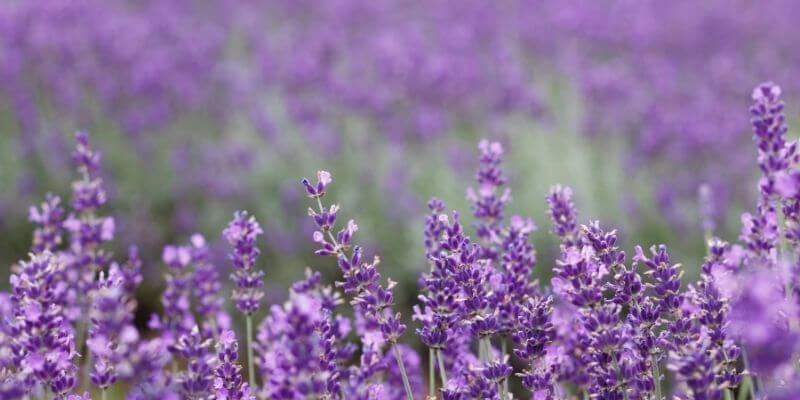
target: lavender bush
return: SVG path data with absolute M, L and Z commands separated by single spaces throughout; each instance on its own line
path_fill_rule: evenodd
M 237 212 L 221 236 L 231 245 L 231 285 L 224 285 L 203 235 L 193 234 L 186 245 L 166 245 L 162 254 L 166 285 L 161 298 L 163 309 L 142 326 L 135 321 L 137 289 L 142 282 L 142 263 L 134 246 L 122 263 L 104 247 L 114 239 L 115 219 L 102 213 L 107 201 L 101 172 L 101 156 L 84 132 L 77 133 L 73 159 L 78 173 L 69 205 L 49 194 L 41 206 L 30 208 L 30 221 L 36 225 L 27 258 L 11 266 L 10 292 L 0 296 L 0 399 L 105 399 L 118 396 L 133 399 L 570 399 L 791 399 L 800 396 L 797 385 L 800 338 L 798 239 L 800 180 L 798 143 L 788 139 L 780 86 L 767 82 L 753 89 L 751 115 L 761 177 L 754 212 L 742 214 L 742 235 L 732 244 L 715 237 L 714 224 L 705 224 L 707 253 L 698 281 L 684 286 L 683 268 L 665 245 L 635 246 L 630 262 L 616 230 L 592 219 L 582 224 L 574 190 L 557 184 L 546 196 L 551 231 L 560 244 L 554 263 L 541 263 L 530 238 L 538 231 L 531 218 L 507 213 L 513 195 L 502 164 L 505 153 L 500 142 L 480 141 L 476 184 L 466 190 L 472 223 L 437 199 L 430 200 L 422 234 L 428 269 L 420 275 L 418 303 L 404 316 L 395 298 L 396 282 L 382 276 L 394 270 L 360 244 L 355 219 L 340 222 L 349 209 L 331 201 L 334 178 L 330 172 L 319 171 L 315 180 L 302 179 L 315 229 L 310 237 L 320 261 L 290 288 L 286 302 L 272 305 L 260 324 L 265 276 L 259 264 L 261 225 L 247 212 Z M 339 267 L 335 282 L 328 284 L 318 270 L 329 269 Z M 535 269 L 551 269 L 550 283 L 533 278 Z

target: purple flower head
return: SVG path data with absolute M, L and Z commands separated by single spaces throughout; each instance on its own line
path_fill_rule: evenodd
M 44 201 L 39 208 L 34 207 L 30 207 L 29 212 L 29 221 L 35 223 L 37 227 L 34 232 L 32 251 L 37 253 L 47 251 L 55 251 L 60 245 L 62 241 L 64 210 L 61 206 L 61 201 L 59 197 L 48 193 Z
M 91 323 L 87 344 L 94 363 L 91 378 L 93 384 L 103 389 L 110 387 L 118 379 L 117 366 L 122 360 L 128 350 L 138 339 L 138 334 L 132 324 L 133 318 L 134 304 L 128 301 L 124 285 L 123 277 L 118 269 L 112 268 L 109 274 L 98 281 L 97 288 L 91 293 L 92 303 L 89 315 Z
M 317 184 L 312 184 L 308 179 L 304 178 L 302 182 L 306 189 L 307 195 L 312 198 L 319 198 L 323 197 L 326 193 L 327 186 L 332 182 L 332 177 L 330 173 L 326 171 L 317 171 Z
M 641 247 L 637 246 L 635 249 L 636 254 L 633 259 L 635 264 L 641 263 L 648 269 L 644 274 L 652 278 L 653 282 L 646 285 L 653 289 L 656 297 L 659 299 L 659 304 L 662 313 L 668 314 L 679 308 L 683 299 L 679 291 L 683 273 L 680 264 L 672 264 L 665 245 L 651 246 L 652 259 L 645 256 Z
M 225 330 L 219 336 L 219 340 L 216 346 L 217 354 L 218 364 L 214 372 L 215 377 L 214 382 L 215 398 L 227 400 L 248 400 L 255 399 L 255 396 L 251 394 L 248 384 L 243 382 L 241 371 L 242 367 L 237 364 L 238 354 L 238 345 L 235 334 L 232 330 Z
M 191 308 L 192 280 L 193 272 L 190 267 L 191 257 L 190 247 L 184 246 L 166 245 L 162 253 L 162 260 L 169 268 L 165 275 L 166 287 L 162 295 L 161 301 L 164 308 L 164 315 L 163 328 L 167 328 L 165 332 L 174 340 L 188 334 L 195 325 L 195 320 Z
M 15 333 L 12 338 L 16 356 L 15 364 L 22 369 L 22 373 L 31 377 L 45 385 L 55 394 L 64 395 L 74 387 L 77 373 L 77 368 L 71 360 L 77 355 L 71 329 L 63 316 L 63 309 L 58 300 L 67 288 L 65 282 L 60 278 L 64 265 L 50 252 L 31 255 L 29 260 L 20 262 L 17 271 L 10 276 L 14 314 L 12 326 Z
M 602 286 L 602 281 L 607 272 L 602 269 L 595 261 L 589 248 L 585 248 L 582 252 L 575 248 L 568 248 L 557 261 L 557 265 L 554 269 L 555 275 L 552 282 L 554 292 L 566 301 L 577 307 L 592 308 L 601 303 L 603 299 Z
M 222 307 L 224 302 L 221 292 L 222 287 L 216 267 L 210 262 L 208 246 L 203 236 L 196 233 L 191 236 L 191 256 L 195 269 L 193 277 L 194 297 L 196 300 L 196 308 L 200 321 L 202 321 L 204 333 L 209 333 L 215 336 L 219 335 L 221 329 L 226 328 L 223 326 L 219 326 L 219 321 L 227 319 L 223 315 Z
M 552 230 L 562 241 L 565 246 L 577 245 L 579 241 L 577 225 L 577 211 L 572 200 L 573 193 L 571 188 L 559 185 L 557 185 L 552 188 L 546 199 L 549 208 L 548 212 L 553 224 Z
M 730 310 L 728 314 L 730 335 L 739 341 L 746 352 L 752 371 L 759 376 L 770 377 L 780 367 L 792 361 L 791 355 L 800 347 L 800 335 L 791 328 L 798 316 L 797 305 L 786 299 L 782 283 L 773 275 L 755 271 L 744 273 L 737 277 L 728 276 L 722 277 L 718 283 L 722 295 L 730 299 Z
M 473 213 L 478 222 L 476 224 L 476 232 L 483 245 L 486 258 L 495 259 L 497 256 L 495 247 L 499 245 L 501 240 L 500 236 L 505 206 L 510 201 L 511 191 L 507 188 L 501 191 L 502 187 L 507 183 L 500 166 L 502 161 L 503 149 L 501 143 L 482 140 L 479 145 L 480 153 L 480 167 L 476 175 L 478 189 L 471 188 L 467 189 L 467 199 L 472 203 Z
M 187 363 L 187 369 L 181 373 L 178 379 L 180 389 L 184 396 L 191 398 L 206 398 L 212 394 L 215 377 L 215 371 L 216 359 L 211 352 L 212 342 L 210 339 L 203 339 L 197 326 L 196 326 L 187 334 L 183 334 L 171 348 L 171 351 L 183 357 Z
M 760 85 L 754 89 L 752 96 L 754 103 L 750 110 L 753 117 L 751 121 L 753 127 L 754 139 L 759 151 L 758 162 L 763 174 L 760 186 L 762 196 L 766 200 L 775 194 L 775 174 L 786 169 L 796 161 L 796 143 L 787 143 L 785 137 L 788 129 L 785 123 L 785 118 L 783 114 L 784 105 L 780 98 L 781 88 L 773 83 L 769 82 Z
M 234 272 L 230 275 L 236 286 L 233 295 L 237 308 L 246 315 L 251 315 L 260 307 L 260 303 L 263 296 L 263 271 L 255 269 L 256 261 L 261 252 L 256 245 L 257 237 L 264 232 L 254 217 L 248 216 L 247 212 L 237 212 L 228 226 L 223 232 L 223 236 L 234 249 L 230 256 L 234 266 Z
M 73 153 L 73 159 L 81 173 L 90 174 L 97 172 L 100 166 L 101 157 L 100 153 L 94 151 L 91 147 L 88 133 L 81 131 L 75 132 L 76 147 Z
M 703 345 L 694 344 L 680 353 L 671 353 L 668 365 L 668 369 L 674 372 L 679 383 L 681 383 L 684 391 L 689 398 L 697 399 L 718 400 L 722 399 L 722 388 L 716 382 L 715 370 L 714 368 L 715 364 L 707 349 Z

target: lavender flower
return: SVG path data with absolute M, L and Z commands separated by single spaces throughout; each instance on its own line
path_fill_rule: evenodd
M 108 276 L 99 280 L 96 288 L 92 294 L 92 304 L 89 316 L 91 324 L 89 330 L 89 337 L 87 345 L 94 363 L 91 378 L 93 384 L 104 390 L 111 386 L 118 378 L 117 366 L 139 339 L 138 333 L 132 324 L 135 303 L 130 302 L 126 297 L 123 278 L 118 269 L 112 268 Z
M 13 347 L 16 357 L 15 361 L 23 376 L 28 376 L 44 385 L 55 394 L 61 396 L 70 391 L 76 385 L 77 369 L 72 360 L 77 355 L 71 329 L 63 315 L 63 309 L 56 300 L 66 288 L 65 283 L 59 279 L 64 265 L 58 261 L 53 254 L 46 252 L 39 254 L 31 254 L 29 261 L 20 262 L 18 269 L 10 278 L 12 290 L 12 303 L 14 307 L 13 338 Z
M 215 374 L 215 365 L 216 361 L 214 356 L 211 352 L 212 341 L 209 339 L 203 339 L 200 334 L 199 328 L 195 326 L 190 333 L 182 335 L 171 348 L 172 352 L 181 355 L 186 361 L 188 365 L 186 371 L 182 373 L 178 379 L 182 394 L 188 398 L 205 398 L 209 396 L 213 393 Z
M 472 188 L 467 189 L 467 198 L 472 202 L 473 214 L 478 221 L 476 225 L 476 233 L 485 249 L 484 258 L 495 259 L 497 256 L 495 247 L 499 246 L 501 241 L 501 231 L 504 208 L 510 199 L 511 193 L 509 187 L 499 192 L 507 181 L 498 165 L 502 162 L 503 148 L 500 143 L 483 140 L 479 144 L 480 154 L 480 168 L 476 175 L 477 182 L 479 186 L 477 190 Z
M 222 400 L 254 400 L 255 396 L 251 394 L 251 390 L 247 383 L 243 382 L 241 374 L 241 366 L 236 364 L 238 356 L 238 345 L 234 331 L 226 330 L 220 334 L 217 349 L 218 364 L 214 373 L 216 377 L 214 381 L 215 398 Z
M 61 201 L 59 197 L 48 193 L 45 200 L 39 208 L 34 207 L 30 207 L 29 212 L 29 220 L 38 225 L 34 233 L 32 251 L 36 253 L 47 251 L 53 252 L 61 245 L 63 229 L 62 226 L 64 211 L 60 204 Z
M 221 283 L 215 266 L 210 262 L 208 246 L 203 236 L 195 233 L 191 238 L 191 256 L 194 267 L 193 282 L 194 291 L 193 295 L 196 300 L 196 310 L 203 327 L 204 335 L 218 337 L 222 329 L 229 329 L 229 317 L 222 309 L 224 300 L 221 295 Z
M 553 233 L 557 235 L 565 246 L 571 246 L 579 244 L 580 241 L 578 236 L 577 221 L 577 213 L 572 198 L 573 193 L 571 188 L 558 185 L 550 189 L 550 194 L 545 198 L 549 207 L 548 212 L 551 218 L 553 225 Z
M 258 310 L 263 294 L 263 271 L 255 270 L 255 265 L 260 252 L 256 245 L 257 237 L 264 232 L 254 217 L 248 216 L 247 212 L 237 212 L 228 226 L 223 232 L 223 236 L 234 249 L 230 256 L 235 269 L 231 277 L 236 286 L 233 297 L 238 309 L 248 317 Z
M 391 314 L 394 301 L 392 290 L 396 283 L 390 280 L 385 288 L 380 283 L 381 276 L 377 268 L 380 259 L 376 256 L 371 263 L 363 261 L 361 247 L 355 246 L 350 257 L 346 253 L 352 241 L 353 234 L 357 231 L 357 225 L 352 220 L 334 236 L 333 232 L 338 206 L 332 205 L 326 210 L 321 201 L 327 187 L 332 181 L 331 175 L 324 171 L 319 171 L 317 185 L 311 185 L 307 179 L 303 180 L 308 196 L 317 200 L 318 210 L 309 209 L 309 214 L 320 230 L 314 232 L 314 241 L 322 247 L 315 253 L 324 256 L 335 255 L 344 280 L 336 283 L 348 295 L 352 296 L 351 302 L 357 314 L 363 316 L 368 323 L 378 327 L 385 341 L 389 343 L 392 349 L 402 376 L 407 399 L 413 400 L 413 393 L 397 342 L 400 336 L 404 333 L 406 326 L 400 322 L 400 314 Z
M 195 325 L 195 320 L 191 308 L 191 298 L 192 272 L 190 268 L 191 256 L 191 251 L 189 247 L 168 245 L 164 247 L 162 254 L 162 260 L 169 268 L 169 273 L 165 275 L 166 287 L 162 295 L 161 301 L 164 308 L 164 321 L 159 324 L 165 329 L 164 333 L 168 334 L 171 340 L 177 340 L 181 337 L 188 334 Z

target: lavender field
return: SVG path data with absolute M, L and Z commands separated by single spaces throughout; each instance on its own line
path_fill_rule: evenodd
M 797 136 L 800 111 L 800 9 L 793 1 L 471 0 L 174 0 L 0 0 L 0 186 L 0 310 L 0 399 L 142 399 L 653 400 L 796 400 L 800 398 L 800 153 Z

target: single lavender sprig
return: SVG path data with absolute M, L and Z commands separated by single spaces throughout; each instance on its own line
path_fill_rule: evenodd
M 786 134 L 788 130 L 783 112 L 785 104 L 780 100 L 781 88 L 772 82 L 768 82 L 760 85 L 753 90 L 752 97 L 754 103 L 750 110 L 752 117 L 751 122 L 753 129 L 753 137 L 758 149 L 758 163 L 763 175 L 759 183 L 762 204 L 767 205 L 776 194 L 775 187 L 776 174 L 786 171 L 790 165 L 797 164 L 797 142 L 786 142 Z
M 246 317 L 247 346 L 248 362 L 248 373 L 250 387 L 256 387 L 253 348 L 253 333 L 252 314 L 257 311 L 264 295 L 263 290 L 263 271 L 254 269 L 260 250 L 256 245 L 257 237 L 264 233 L 254 216 L 248 216 L 247 212 L 241 211 L 235 213 L 234 218 L 223 232 L 223 236 L 234 249 L 230 256 L 234 266 L 234 272 L 230 275 L 236 286 L 233 293 L 233 298 L 237 307 Z
M 224 301 L 221 295 L 222 286 L 216 267 L 210 262 L 208 246 L 204 237 L 199 234 L 193 234 L 191 238 L 191 256 L 194 267 L 193 282 L 193 296 L 196 301 L 196 310 L 202 325 L 204 336 L 218 337 L 222 330 L 228 330 L 228 316 L 222 309 Z
M 320 229 L 313 234 L 314 241 L 321 246 L 315 253 L 322 256 L 335 256 L 345 279 L 336 284 L 352 297 L 351 302 L 357 313 L 362 315 L 371 323 L 378 327 L 384 338 L 390 345 L 394 353 L 402 378 L 407 398 L 413 400 L 413 393 L 397 342 L 398 338 L 404 333 L 406 326 L 400 322 L 400 314 L 391 314 L 394 300 L 392 292 L 395 283 L 390 280 L 385 288 L 380 283 L 381 276 L 377 269 L 379 259 L 377 255 L 371 263 L 362 261 L 360 247 L 356 246 L 349 257 L 346 252 L 350 249 L 352 238 L 358 227 L 352 219 L 347 225 L 334 236 L 333 232 L 339 207 L 335 204 L 326 209 L 321 200 L 332 180 L 330 173 L 321 170 L 317 174 L 317 183 L 313 184 L 306 179 L 301 180 L 309 197 L 316 200 L 318 209 L 309 209 L 309 214 Z
M 233 298 L 239 311 L 249 317 L 258 310 L 263 296 L 263 280 L 264 272 L 256 269 L 257 258 L 260 254 L 260 250 L 256 245 L 257 238 L 263 231 L 256 219 L 243 210 L 234 214 L 234 218 L 223 232 L 223 236 L 232 247 L 231 259 L 234 267 L 234 271 L 231 277 L 236 287 L 233 294 Z
M 164 315 L 160 325 L 167 340 L 171 342 L 177 341 L 181 336 L 188 335 L 196 323 L 191 308 L 192 278 L 192 271 L 190 267 L 191 259 L 191 249 L 186 246 L 166 245 L 162 253 L 162 259 L 169 269 L 165 275 L 166 285 L 161 301 L 164 308 Z
M 12 290 L 12 301 L 14 312 L 12 346 L 16 357 L 15 362 L 23 379 L 30 384 L 37 382 L 42 384 L 55 395 L 63 396 L 76 385 L 78 369 L 72 361 L 77 354 L 71 328 L 63 316 L 63 308 L 57 301 L 63 291 L 67 289 L 66 284 L 60 279 L 64 265 L 51 253 L 45 252 L 38 254 L 31 254 L 29 261 L 22 261 L 10 278 Z
M 215 398 L 221 400 L 254 400 L 255 396 L 251 393 L 251 389 L 248 384 L 243 382 L 241 371 L 242 367 L 236 363 L 238 358 L 238 345 L 235 334 L 232 330 L 226 330 L 219 335 L 219 339 L 216 345 L 218 364 L 214 372 L 215 377 L 214 382 Z
M 478 222 L 476 222 L 476 233 L 484 249 L 483 257 L 494 260 L 498 257 L 498 247 L 502 242 L 501 234 L 504 210 L 511 197 L 511 189 L 502 187 L 506 184 L 506 179 L 499 167 L 502 161 L 503 153 L 503 148 L 500 143 L 483 140 L 479 143 L 480 157 L 480 166 L 476 175 L 478 189 L 471 188 L 467 189 L 467 198 L 472 204 L 473 214 Z
M 139 340 L 139 333 L 133 325 L 133 314 L 135 307 L 135 302 L 127 297 L 124 278 L 118 266 L 114 264 L 106 277 L 102 275 L 97 283 L 97 288 L 91 293 L 92 303 L 89 316 L 90 320 L 89 337 L 87 344 L 93 364 L 93 368 L 90 377 L 93 384 L 104 391 L 114 384 L 120 376 L 118 369 L 125 358 L 129 356 L 133 348 Z
M 32 252 L 37 253 L 47 251 L 54 252 L 60 246 L 62 241 L 64 210 L 61 205 L 61 199 L 57 196 L 48 193 L 43 203 L 38 207 L 31 206 L 29 210 L 29 221 L 38 225 L 34 232 L 32 248 Z
M 214 387 L 216 364 L 216 357 L 211 353 L 212 339 L 203 339 L 197 326 L 195 326 L 188 334 L 184 334 L 171 346 L 171 351 L 182 356 L 187 361 L 187 370 L 181 373 L 178 379 L 182 393 L 186 398 L 197 399 L 207 398 L 212 395 Z
M 559 185 L 557 185 L 551 188 L 549 195 L 545 198 L 548 205 L 548 213 L 553 224 L 552 230 L 561 240 L 563 245 L 568 247 L 573 246 L 580 245 L 580 240 L 577 222 L 577 211 L 572 199 L 573 193 L 571 188 Z

